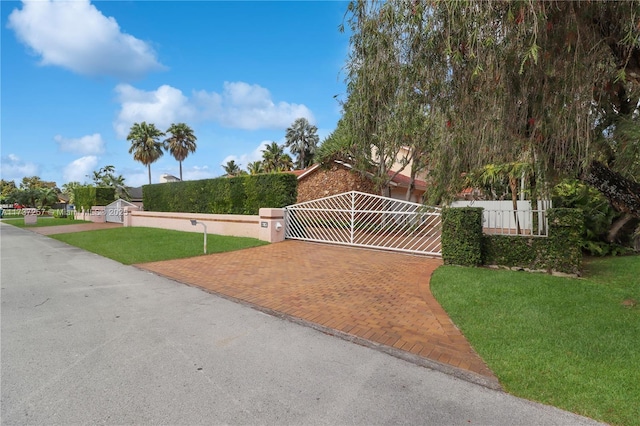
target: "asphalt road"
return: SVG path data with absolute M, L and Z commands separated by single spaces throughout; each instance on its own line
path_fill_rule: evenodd
M 92 254 L 25 230 L 0 224 L 1 274 L 1 421 L 3 425 L 78 424 L 165 424 L 169 425 L 232 424 L 305 424 L 526 425 L 588 425 L 596 422 L 554 408 L 537 404 L 455 378 L 257 311 L 210 294 Z

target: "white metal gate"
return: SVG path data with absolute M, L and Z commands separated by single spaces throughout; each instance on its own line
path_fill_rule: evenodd
M 125 200 L 119 199 L 105 206 L 105 222 L 124 223 L 124 207 L 137 207 L 132 203 Z
M 441 232 L 441 209 L 395 199 L 354 191 L 285 207 L 285 238 L 375 248 L 421 254 L 441 256 L 440 236 Z

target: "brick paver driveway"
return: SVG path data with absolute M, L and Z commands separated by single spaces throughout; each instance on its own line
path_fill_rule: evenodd
M 443 262 L 439 259 L 395 253 L 296 241 L 285 242 L 233 252 L 176 260 L 148 263 L 136 266 L 182 282 L 201 287 L 210 291 L 288 316 L 318 325 L 343 337 L 353 336 L 356 341 L 363 339 L 394 351 L 408 353 L 460 371 L 465 370 L 497 386 L 497 380 L 432 296 L 429 289 L 429 279 L 433 271 Z

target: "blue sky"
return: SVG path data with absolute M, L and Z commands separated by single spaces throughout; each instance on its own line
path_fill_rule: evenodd
M 345 99 L 344 65 L 348 52 L 348 35 L 338 32 L 348 4 L 336 1 L 231 2 L 211 1 L 48 1 L 16 2 L 1 0 L 1 170 L 1 179 L 20 181 L 23 176 L 37 175 L 60 186 L 70 181 L 91 182 L 86 176 L 104 166 L 113 165 L 131 187 L 148 183 L 146 167 L 132 159 L 126 137 L 133 122 L 149 121 L 164 131 L 173 122 L 184 122 L 194 128 L 198 149 L 183 162 L 184 180 L 218 177 L 224 173 L 221 165 L 232 158 L 244 168 L 248 162 L 260 159 L 262 146 L 271 140 L 283 144 L 286 129 L 297 117 L 305 117 L 318 127 L 321 141 L 334 129 L 340 116 L 340 107 L 334 96 Z M 168 153 L 150 167 L 154 184 L 164 172 L 178 176 L 178 163 Z

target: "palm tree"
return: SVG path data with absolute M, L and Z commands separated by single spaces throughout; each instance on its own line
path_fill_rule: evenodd
M 69 198 L 69 202 L 70 204 L 74 204 L 75 200 L 75 196 L 74 192 L 75 188 L 81 186 L 80 182 L 74 181 L 70 182 L 69 182 L 62 185 L 62 193 L 68 196 Z
M 281 160 L 281 158 L 284 154 L 284 146 L 279 145 L 275 142 L 271 142 L 270 144 L 266 146 L 264 150 L 262 150 L 263 156 L 263 168 L 266 173 L 270 173 L 278 171 Z
M 110 187 L 115 189 L 117 198 L 123 198 L 127 200 L 131 198 L 130 194 L 125 183 L 125 178 L 121 175 L 115 175 L 115 167 L 112 165 L 108 165 L 96 171 L 93 171 L 93 179 L 95 187 Z
M 262 161 L 252 161 L 254 162 L 250 162 L 247 166 L 247 169 L 248 173 L 252 175 L 264 173 L 264 166 Z
M 305 169 L 311 162 L 319 141 L 319 137 L 317 134 L 317 127 L 310 124 L 306 118 L 299 118 L 294 121 L 291 127 L 287 128 L 286 133 L 286 141 L 285 145 L 297 157 L 296 165 L 298 169 Z
M 47 206 L 51 206 L 57 202 L 58 202 L 58 192 L 53 188 L 41 188 L 37 190 L 38 192 L 37 197 L 40 202 L 40 210 Z
M 242 171 L 238 164 L 235 163 L 235 160 L 230 160 L 225 164 L 227 165 L 222 165 L 228 177 L 233 177 L 239 175 Z
M 148 167 L 148 172 L 149 184 L 151 184 L 151 176 L 150 165 L 163 155 L 163 143 L 158 140 L 165 134 L 157 129 L 154 124 L 143 122 L 141 123 L 134 123 L 130 130 L 127 140 L 131 142 L 131 146 L 129 150 L 130 154 L 134 153 L 134 160 L 141 162 Z
M 180 180 L 183 181 L 182 170 L 182 161 L 191 153 L 195 152 L 196 148 L 196 144 L 195 142 L 197 139 L 190 127 L 184 123 L 173 123 L 169 128 L 166 133 L 171 133 L 171 136 L 165 140 L 165 147 L 174 158 L 179 161 L 180 169 Z
M 289 171 L 294 169 L 294 164 L 290 155 L 288 154 L 283 154 L 280 158 L 278 162 L 278 165 L 276 171 L 280 172 Z

